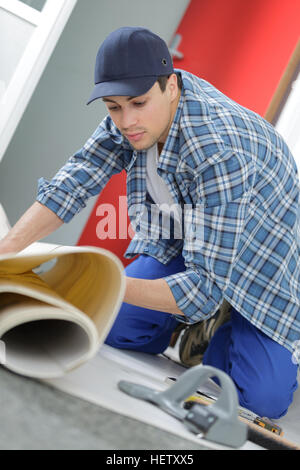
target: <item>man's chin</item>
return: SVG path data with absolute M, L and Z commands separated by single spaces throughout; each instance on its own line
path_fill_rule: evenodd
M 157 145 L 157 141 L 152 141 L 154 142 L 142 143 L 135 143 L 130 142 L 130 145 L 135 149 L 133 150 L 140 151 L 146 151 L 153 147 L 156 143 Z
M 124 136 L 125 138 L 133 149 L 137 151 L 146 151 L 148 150 L 156 144 L 157 144 L 158 140 L 149 138 L 150 136 L 145 132 L 144 136 L 138 141 L 136 142 L 125 135 Z

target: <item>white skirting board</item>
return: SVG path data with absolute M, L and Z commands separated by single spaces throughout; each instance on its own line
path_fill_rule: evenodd
M 178 377 L 187 369 L 162 356 L 154 356 L 138 352 L 119 350 L 103 345 L 96 356 L 87 363 L 59 379 L 52 379 L 44 382 L 69 394 L 99 405 L 110 410 L 146 423 L 194 442 L 201 443 L 206 447 L 213 449 L 232 449 L 226 446 L 220 445 L 197 437 L 186 429 L 182 423 L 153 405 L 144 401 L 133 398 L 120 391 L 117 384 L 121 380 L 125 380 L 148 386 L 160 391 L 164 390 L 169 386 L 166 382 L 167 377 Z M 240 450 L 261 449 L 256 445 L 247 441 Z M 213 383 L 207 384 L 208 388 L 214 387 Z

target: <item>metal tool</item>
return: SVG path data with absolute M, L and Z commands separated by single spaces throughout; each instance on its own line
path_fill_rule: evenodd
M 233 381 L 227 374 L 220 370 L 212 367 L 199 365 L 189 369 L 181 375 L 175 384 L 165 391 L 161 392 L 145 386 L 125 381 L 121 381 L 117 384 L 122 391 L 133 397 L 150 402 L 176 418 L 183 422 L 188 429 L 195 434 L 215 442 L 237 448 L 242 446 L 247 441 L 247 425 L 238 419 L 238 396 Z M 221 388 L 220 395 L 214 403 L 207 406 L 196 404 L 189 410 L 183 409 L 183 403 L 185 399 L 191 395 L 203 384 L 211 377 L 216 377 L 220 380 Z

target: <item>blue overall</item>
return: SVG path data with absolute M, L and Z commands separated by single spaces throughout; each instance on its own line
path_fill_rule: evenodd
M 235 383 L 241 405 L 251 410 L 261 416 L 277 419 L 286 414 L 287 410 L 293 399 L 293 393 L 297 387 L 297 366 L 292 361 L 291 353 L 285 348 L 260 331 L 233 308 L 230 321 L 222 325 L 215 333 L 204 355 L 203 364 L 216 367 L 226 372 Z M 179 323 L 171 314 L 139 307 L 123 303 L 115 322 L 106 340 L 107 344 L 116 348 L 134 350 L 154 354 L 160 354 L 168 347 L 172 333 Z M 127 276 L 144 279 L 155 279 L 186 270 L 181 254 L 166 265 L 152 257 L 142 254 L 124 269 Z

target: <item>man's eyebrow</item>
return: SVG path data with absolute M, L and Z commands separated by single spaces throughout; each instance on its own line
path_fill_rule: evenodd
M 108 98 L 104 97 L 102 99 L 103 102 L 111 102 L 117 104 L 118 104 L 117 102 Z M 129 101 L 133 99 L 138 97 L 136 96 L 131 96 L 133 97 L 129 97 L 128 96 L 127 101 Z

